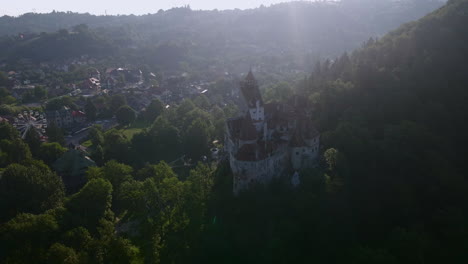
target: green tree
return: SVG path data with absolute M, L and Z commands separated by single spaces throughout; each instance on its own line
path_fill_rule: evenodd
M 55 122 L 50 122 L 50 123 L 46 129 L 46 132 L 48 139 L 49 142 L 54 142 L 58 143 L 63 146 L 65 145 L 65 139 L 63 130 L 57 126 Z
M 210 107 L 210 102 L 208 98 L 206 96 L 202 94 L 202 95 L 196 97 L 193 101 L 194 104 L 198 107 L 202 109 L 209 109 Z
M 146 109 L 145 113 L 144 111 L 144 116 L 147 122 L 154 122 L 156 118 L 162 114 L 164 110 L 164 106 L 162 102 L 158 99 L 154 99 Z
M 11 125 L 7 122 L 0 122 L 0 140 L 6 139 L 9 140 L 13 140 L 19 138 L 19 134 L 17 130 Z
M 104 153 L 104 160 L 110 160 L 114 159 L 120 162 L 126 162 L 131 159 L 130 148 L 130 143 L 126 136 L 123 133 L 123 132 L 115 129 L 111 129 L 104 134 L 104 143 L 103 147 Z
M 92 151 L 91 156 L 92 160 L 96 162 L 97 165 L 103 165 L 104 161 L 104 150 L 101 145 L 96 145 Z
M 339 158 L 339 151 L 334 148 L 329 148 L 331 149 L 327 149 L 324 153 L 324 157 L 327 163 L 329 171 L 335 171 L 337 167 L 337 165 Z
M 12 104 L 16 102 L 16 100 L 15 98 L 11 96 L 11 94 L 8 89 L 7 89 L 4 87 L 0 87 L 0 104 Z
M 46 210 L 54 208 L 61 205 L 64 198 L 64 186 L 62 180 L 46 166 L 39 164 L 36 166 L 32 164 L 26 165 L 12 164 L 6 168 L 0 180 L 0 205 L 2 213 L 2 220 L 8 219 L 19 213 L 40 213 Z
M 47 263 L 56 264 L 76 264 L 80 263 L 79 258 L 77 254 L 73 248 L 70 248 L 63 245 L 59 243 L 54 243 L 50 248 L 47 253 Z
M 28 145 L 31 152 L 33 156 L 37 158 L 39 155 L 41 142 L 39 133 L 34 129 L 32 128 L 28 130 L 25 135 L 24 140 Z
M 208 126 L 206 121 L 199 119 L 197 119 L 192 122 L 192 125 L 188 129 L 185 134 L 184 144 L 185 150 L 188 156 L 195 159 L 199 159 L 203 155 L 207 154 L 209 148 L 210 140 L 210 126 Z
M 113 219 L 112 212 L 110 211 L 112 200 L 112 187 L 111 183 L 103 179 L 91 179 L 79 192 L 71 196 L 65 204 L 65 207 L 68 211 L 68 219 L 67 217 L 68 225 L 73 228 L 81 226 L 89 230 L 93 233 L 97 232 L 101 219 Z
M 0 86 L 8 86 L 9 84 L 9 82 L 8 77 L 6 73 L 2 71 L 0 71 Z
M 125 96 L 118 94 L 120 95 L 114 95 L 111 97 L 110 104 L 110 108 L 112 112 L 113 113 L 115 114 L 121 107 L 127 105 L 127 101 Z
M 43 143 L 40 147 L 39 152 L 39 156 L 46 164 L 50 165 L 64 154 L 67 150 L 66 148 L 62 147 L 59 143 L 53 142 L 51 143 Z
M 78 227 L 68 231 L 63 234 L 63 241 L 65 245 L 77 250 L 88 250 L 93 242 L 93 239 L 91 235 L 87 229 L 83 227 Z
M 181 104 L 177 107 L 177 113 L 179 117 L 182 117 L 187 113 L 195 109 L 196 107 L 194 103 L 189 99 L 184 99 Z
M 97 115 L 97 109 L 96 107 L 90 98 L 88 98 L 86 102 L 85 109 L 85 113 L 88 120 L 93 121 L 96 119 Z
M 141 263 L 140 256 L 139 258 L 140 253 L 138 248 L 133 245 L 130 240 L 118 237 L 111 240 L 108 246 L 108 250 L 106 258 L 104 263 L 119 263 L 123 264 L 128 263 Z
M 46 259 L 47 251 L 49 246 L 60 231 L 58 222 L 52 214 L 42 214 L 38 215 L 26 214 L 20 214 L 4 224 L 0 228 L 0 244 L 2 251 L 0 254 L 0 262 L 5 263 L 47 263 Z
M 114 160 L 107 162 L 102 168 L 96 168 L 88 173 L 88 179 L 102 178 L 108 180 L 112 185 L 114 189 L 118 189 L 123 182 L 129 181 L 133 179 L 132 174 L 133 170 L 130 166 L 116 162 Z
M 65 106 L 75 110 L 78 109 L 78 108 L 74 102 L 73 98 L 72 98 L 68 96 L 62 96 L 64 97 L 55 98 L 48 101 L 45 108 L 46 108 L 47 111 L 54 111 L 59 110 Z
M 179 130 L 170 123 L 167 119 L 160 115 L 155 121 L 149 130 L 146 132 L 138 134 L 132 138 L 132 147 L 137 155 L 138 153 L 140 161 L 147 161 L 154 163 L 164 159 L 169 162 L 181 156 L 181 142 Z
M 293 90 L 291 86 L 287 83 L 283 82 L 270 86 L 266 88 L 264 93 L 264 95 L 265 93 L 264 100 L 268 102 L 273 101 L 281 101 L 286 100 L 293 95 Z
M 171 168 L 166 162 L 162 161 L 155 165 L 148 165 L 143 168 L 139 170 L 136 176 L 138 180 L 143 181 L 149 178 L 153 178 L 158 184 L 162 182 L 164 179 L 168 178 L 177 177 L 177 176 Z
M 128 125 L 135 121 L 136 117 L 136 112 L 129 106 L 125 105 L 121 107 L 120 107 L 116 113 L 116 117 L 119 124 L 124 125 Z
M 47 98 L 47 91 L 45 87 L 43 86 L 36 86 L 34 89 L 34 96 L 37 100 L 41 100 Z
M 32 158 L 31 152 L 28 145 L 22 140 L 18 138 L 10 141 L 5 139 L 0 142 L 0 161 L 3 167 L 13 163 L 18 163 Z
M 104 143 L 104 137 L 101 125 L 94 125 L 89 129 L 89 133 L 88 136 L 94 146 L 103 145 Z

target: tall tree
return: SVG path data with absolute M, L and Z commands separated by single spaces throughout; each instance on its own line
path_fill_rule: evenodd
M 23 161 L 28 160 L 32 158 L 31 152 L 28 145 L 24 141 L 19 138 L 13 140 L 9 140 L 3 139 L 5 140 L 0 141 L 0 162 L 2 166 L 6 166 L 13 163 L 19 163 Z
M 46 129 L 46 133 L 48 137 L 48 141 L 51 142 L 56 142 L 63 146 L 65 145 L 65 139 L 63 130 L 57 126 L 58 125 L 54 122 L 51 122 Z
M 70 214 L 67 220 L 70 227 L 84 227 L 93 233 L 97 233 L 101 219 L 109 220 L 113 219 L 113 215 L 110 209 L 112 200 L 112 184 L 103 179 L 91 179 L 79 192 L 71 196 L 67 201 L 65 205 Z
M 17 130 L 11 125 L 7 122 L 0 122 L 0 140 L 6 139 L 9 140 L 13 140 L 17 138 L 19 138 L 19 134 Z
M 97 113 L 97 109 L 96 107 L 90 98 L 88 98 L 86 102 L 85 108 L 85 112 L 86 116 L 89 121 L 93 121 L 96 119 Z
M 130 143 L 126 136 L 122 133 L 124 132 L 114 129 L 111 129 L 104 134 L 104 143 L 103 147 L 104 151 L 104 160 L 110 160 L 114 159 L 120 162 L 128 162 L 131 158 L 131 154 L 129 153 L 130 149 Z
M 112 113 L 116 113 L 121 107 L 127 105 L 127 101 L 125 96 L 118 94 L 120 95 L 113 95 L 111 98 L 110 104 L 110 108 L 112 112 Z
M 46 210 L 54 208 L 62 204 L 64 197 L 64 186 L 62 180 L 45 165 L 33 163 L 28 165 L 13 164 L 8 166 L 0 179 L 0 203 L 1 211 L 4 212 L 1 216 L 2 220 L 8 219 L 19 213 L 40 213 Z
M 43 143 L 40 147 L 39 152 L 39 156 L 46 164 L 50 166 L 51 165 L 67 151 L 67 149 L 63 147 L 58 143 L 57 142 L 53 142 L 51 143 Z
M 31 152 L 33 156 L 37 158 L 39 156 L 40 148 L 41 143 L 40 136 L 36 130 L 34 129 L 29 129 L 26 133 L 24 140 L 28 145 Z
M 104 137 L 102 129 L 102 126 L 98 125 L 94 125 L 89 129 L 89 133 L 88 136 L 94 146 L 103 145 L 104 143 Z
M 124 125 L 128 125 L 135 121 L 136 117 L 136 113 L 130 106 L 126 105 L 120 107 L 116 113 L 116 117 L 119 124 Z
M 147 122 L 154 122 L 156 118 L 162 114 L 164 110 L 164 106 L 162 102 L 158 99 L 154 99 L 146 109 L 145 113 L 144 111 L 144 116 Z
M 184 148 L 187 155 L 192 158 L 196 159 L 200 159 L 202 155 L 207 154 L 209 148 L 210 140 L 210 134 L 213 128 L 209 126 L 205 120 L 197 119 L 192 122 L 192 123 L 186 132 L 184 138 Z

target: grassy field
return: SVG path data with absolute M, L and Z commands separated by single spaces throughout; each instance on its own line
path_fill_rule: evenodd
M 92 144 L 91 140 L 86 140 L 88 141 L 83 142 L 81 145 L 88 148 L 92 146 Z
M 128 127 L 120 127 L 118 126 L 114 128 L 121 131 L 122 131 L 124 135 L 129 139 L 127 140 L 131 140 L 135 134 L 140 133 L 147 125 L 143 123 L 135 123 Z M 93 146 L 91 140 L 88 140 L 80 144 L 88 148 Z
M 130 140 L 132 139 L 134 135 L 142 131 L 144 129 L 142 128 L 128 128 L 123 130 L 124 135 Z

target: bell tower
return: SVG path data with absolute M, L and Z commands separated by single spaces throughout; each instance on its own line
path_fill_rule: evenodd
M 264 122 L 265 118 L 264 108 L 264 104 L 260 93 L 258 84 L 251 70 L 250 70 L 245 79 L 245 80 L 241 81 L 240 85 L 241 91 L 245 101 L 248 108 L 249 114 L 255 127 L 257 131 L 260 131 L 263 127 Z

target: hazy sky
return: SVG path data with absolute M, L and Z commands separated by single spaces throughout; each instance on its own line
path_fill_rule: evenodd
M 106 10 L 108 14 L 141 14 L 154 13 L 161 9 L 165 10 L 174 7 L 178 7 L 189 4 L 192 9 L 231 9 L 238 8 L 243 9 L 257 7 L 262 4 L 269 5 L 274 3 L 287 2 L 292 0 L 200 0 L 112 0 L 15 0 L 7 2 L 9 4 L 0 4 L 0 15 L 7 15 L 14 16 L 29 12 L 51 12 L 52 10 L 61 11 L 86 12 L 94 14 L 104 14 Z M 0 0 L 2 2 L 7 0 Z

